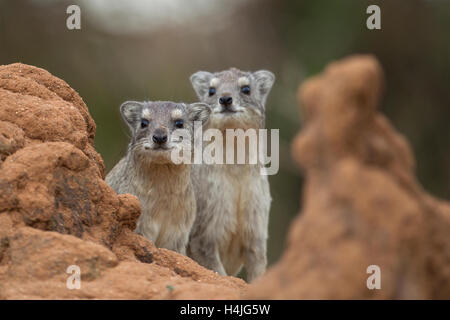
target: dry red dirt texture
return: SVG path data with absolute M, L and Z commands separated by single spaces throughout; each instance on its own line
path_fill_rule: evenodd
M 306 181 L 302 198 L 302 211 L 293 224 L 289 233 L 287 247 L 280 261 L 249 289 L 248 298 L 280 299 L 381 299 L 450 298 L 450 206 L 427 195 L 417 182 L 414 173 L 414 159 L 407 141 L 397 133 L 386 118 L 377 111 L 383 84 L 382 69 L 372 56 L 354 56 L 349 58 L 330 64 L 322 74 L 309 80 L 300 87 L 298 96 L 305 125 L 293 144 L 292 152 L 295 159 L 305 171 Z M 366 268 L 370 265 L 378 265 L 381 269 L 381 290 L 368 290 Z
M 151 242 L 133 232 L 140 210 L 138 199 L 130 195 L 117 195 L 104 181 L 105 172 L 102 159 L 94 148 L 95 124 L 80 96 L 66 83 L 42 69 L 22 64 L 0 65 L 0 299 L 71 299 L 75 298 L 114 299 L 237 299 L 246 289 L 246 284 L 241 280 L 231 277 L 223 277 L 203 268 L 188 258 L 171 251 L 155 248 Z M 66 285 L 67 275 L 66 270 L 69 265 L 78 265 L 81 269 L 81 290 L 67 290 Z

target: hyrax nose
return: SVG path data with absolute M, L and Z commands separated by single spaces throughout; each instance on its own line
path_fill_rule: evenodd
M 231 105 L 232 103 L 232 97 L 230 96 L 222 96 L 219 100 L 219 102 L 221 105 L 226 107 Z
M 167 134 L 164 130 L 156 129 L 152 137 L 153 142 L 158 144 L 162 144 L 166 142 L 167 142 L 168 136 L 167 138 Z
M 167 142 L 167 135 L 153 135 L 152 139 L 153 141 L 154 142 L 158 144 L 162 144 L 166 142 Z

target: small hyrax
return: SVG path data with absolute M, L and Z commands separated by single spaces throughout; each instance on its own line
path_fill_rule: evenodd
M 187 254 L 202 265 L 224 275 L 236 275 L 244 264 L 249 282 L 265 272 L 267 262 L 266 253 L 266 245 L 268 234 L 268 222 L 271 199 L 267 175 L 260 175 L 261 164 L 256 165 L 244 164 L 204 165 L 193 165 L 192 176 L 197 202 L 197 216 L 190 237 Z M 223 132 L 224 141 L 226 136 L 225 129 L 259 129 L 265 127 L 265 103 L 275 79 L 271 72 L 264 70 L 251 73 L 233 68 L 222 72 L 212 73 L 201 71 L 194 74 L 189 78 L 200 100 L 210 105 L 212 110 L 209 121 L 205 128 L 214 128 Z
M 211 110 L 207 104 L 201 103 L 187 104 L 161 101 L 155 102 L 141 102 L 129 101 L 122 104 L 120 108 L 121 115 L 129 127 L 132 135 L 128 148 L 126 156 L 119 161 L 106 177 L 106 182 L 118 193 L 130 193 L 138 197 L 142 208 L 142 212 L 137 222 L 136 232 L 153 241 L 156 246 L 176 251 L 185 254 L 191 228 L 195 219 L 196 209 L 196 202 L 192 185 L 190 165 L 186 164 L 174 164 L 171 159 L 172 150 L 187 142 L 170 134 L 177 129 L 187 129 L 193 138 L 193 121 L 199 121 L 206 122 L 209 117 Z

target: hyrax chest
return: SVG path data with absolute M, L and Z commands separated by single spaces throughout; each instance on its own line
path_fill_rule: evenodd
M 216 201 L 216 211 L 215 215 L 216 221 L 216 229 L 220 237 L 223 237 L 221 243 L 238 242 L 244 228 L 246 228 L 247 218 L 252 205 L 252 199 L 254 199 L 255 184 L 259 184 L 259 175 L 255 174 L 256 170 L 252 167 L 247 165 L 221 165 L 216 167 L 212 171 L 212 185 L 210 191 L 216 195 L 210 197 Z
M 139 233 L 150 239 L 159 247 L 171 249 L 180 246 L 176 243 L 186 238 L 193 223 L 195 218 L 195 199 L 192 187 L 189 182 L 177 184 L 173 179 L 167 179 L 157 182 L 149 180 L 142 182 L 136 181 L 136 193 L 141 203 L 142 209 L 142 213 L 138 220 L 136 230 Z

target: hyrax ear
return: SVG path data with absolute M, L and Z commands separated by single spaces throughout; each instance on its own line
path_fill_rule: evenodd
M 202 124 L 205 124 L 208 120 L 211 113 L 211 109 L 209 105 L 205 103 L 193 103 L 189 105 L 188 104 L 187 109 L 188 119 L 191 121 L 202 121 Z
M 190 80 L 197 95 L 199 99 L 202 99 L 205 95 L 209 88 L 210 82 L 213 77 L 213 74 L 209 72 L 204 71 L 200 71 L 195 73 L 190 76 Z
M 272 87 L 275 80 L 275 77 L 273 73 L 269 71 L 265 70 L 260 70 L 253 73 L 253 76 L 255 80 L 256 85 L 256 89 L 259 94 L 260 97 L 263 104 L 264 105 L 266 101 L 268 95 Z
M 134 101 L 125 101 L 120 107 L 120 111 L 122 116 L 124 120 L 131 129 L 134 130 L 136 122 L 140 120 L 142 112 L 143 106 L 144 105 L 140 102 Z

